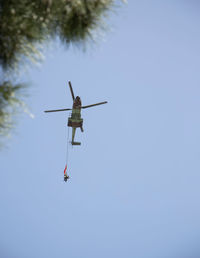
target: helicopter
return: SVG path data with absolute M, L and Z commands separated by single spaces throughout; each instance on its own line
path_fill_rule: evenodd
M 68 82 L 72 98 L 73 102 L 73 104 L 72 108 L 61 109 L 53 110 L 47 110 L 43 112 L 55 112 L 64 111 L 68 111 L 72 110 L 71 116 L 68 119 L 68 127 L 72 127 L 72 139 L 71 144 L 74 145 L 81 145 L 81 143 L 79 142 L 74 141 L 76 130 L 78 128 L 80 128 L 81 132 L 83 132 L 83 120 L 81 117 L 81 109 L 84 109 L 99 105 L 106 104 L 107 102 L 108 101 L 101 102 L 94 104 L 83 106 L 82 105 L 81 98 L 78 96 L 75 98 L 71 82 L 70 81 Z

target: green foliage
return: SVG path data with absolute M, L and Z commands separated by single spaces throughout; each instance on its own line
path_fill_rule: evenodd
M 4 81 L 0 86 L 0 135 L 4 135 L 8 134 L 9 129 L 12 128 L 13 123 L 11 114 L 15 113 L 16 111 L 17 106 L 21 105 L 22 107 L 23 103 L 18 97 L 19 92 L 23 87 L 23 85 L 22 84 L 18 84 L 14 86 L 10 81 Z
M 43 42 L 51 37 L 58 36 L 64 44 L 66 44 L 84 41 L 91 36 L 91 31 L 100 25 L 102 15 L 114 4 L 114 0 L 34 0 L 36 1 L 22 0 L 18 1 L 12 0 L 0 0 L 0 63 L 5 69 L 13 66 L 25 57 L 33 56 L 39 54 L 35 44 Z

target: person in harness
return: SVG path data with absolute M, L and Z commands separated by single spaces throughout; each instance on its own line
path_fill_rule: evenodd
M 64 171 L 64 181 L 67 182 L 67 180 L 71 177 L 68 176 L 66 172 L 67 168 L 67 166 L 66 164 Z
M 67 181 L 70 177 L 66 174 L 64 176 L 64 181 L 67 182 Z

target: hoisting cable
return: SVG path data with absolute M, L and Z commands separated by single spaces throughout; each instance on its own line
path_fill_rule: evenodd
M 68 126 L 67 139 L 67 143 L 66 158 L 66 163 L 64 171 L 64 181 L 68 181 L 66 180 L 70 178 L 69 177 L 67 174 L 68 161 L 69 155 L 69 128 Z
M 69 128 L 68 126 L 67 139 L 67 146 L 66 159 L 66 165 L 68 163 L 69 151 Z

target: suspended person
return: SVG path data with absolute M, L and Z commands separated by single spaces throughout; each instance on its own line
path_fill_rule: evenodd
M 67 182 L 67 180 L 71 177 L 68 176 L 66 172 L 67 168 L 67 166 L 66 164 L 64 171 L 64 181 Z

